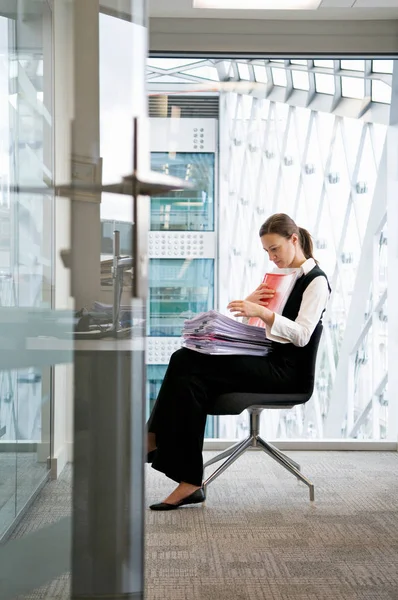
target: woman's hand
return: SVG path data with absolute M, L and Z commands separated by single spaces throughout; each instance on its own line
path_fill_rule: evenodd
M 269 310 L 257 303 L 246 300 L 236 300 L 229 303 L 227 307 L 233 314 L 236 317 L 258 317 L 263 318 L 265 315 L 265 311 L 270 312 Z
M 250 301 L 246 300 L 236 300 L 229 303 L 227 307 L 233 314 L 233 316 L 238 317 L 258 317 L 262 319 L 268 326 L 272 327 L 275 317 L 275 313 L 266 307 Z
M 268 288 L 265 284 L 261 283 L 258 287 L 253 293 L 248 296 L 245 300 L 249 302 L 255 303 L 259 305 L 264 307 L 268 306 L 269 302 L 275 295 L 275 290 Z

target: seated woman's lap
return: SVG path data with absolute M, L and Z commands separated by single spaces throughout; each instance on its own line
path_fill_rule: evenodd
M 204 382 L 210 393 L 216 394 L 231 392 L 271 392 L 281 384 L 281 376 L 267 357 L 263 357 L 243 355 L 212 355 L 204 354 L 185 348 L 181 348 L 172 355 L 169 365 L 170 375 L 180 377 L 194 376 Z

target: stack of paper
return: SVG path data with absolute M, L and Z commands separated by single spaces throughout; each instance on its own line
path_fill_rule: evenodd
M 265 336 L 264 329 L 239 322 L 216 311 L 212 310 L 205 313 L 202 313 L 190 320 L 184 322 L 183 334 L 184 338 L 183 345 L 187 348 L 206 354 L 216 354 L 220 355 L 231 354 L 236 355 L 240 354 L 263 356 L 269 352 L 272 343 Z
M 298 269 L 290 270 L 278 272 L 266 273 L 262 283 L 276 292 L 272 299 L 267 299 L 268 303 L 267 308 L 273 312 L 280 314 L 282 314 L 284 307 L 297 279 L 298 273 Z M 249 325 L 265 328 L 265 324 L 263 320 L 257 317 L 253 317 L 248 320 Z

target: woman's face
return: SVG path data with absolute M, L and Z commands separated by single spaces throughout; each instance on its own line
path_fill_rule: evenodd
M 279 268 L 288 268 L 293 262 L 296 256 L 296 252 L 298 240 L 297 234 L 292 234 L 291 238 L 286 238 L 278 234 L 270 233 L 262 236 L 261 241 L 264 249 L 268 254 L 271 261 Z

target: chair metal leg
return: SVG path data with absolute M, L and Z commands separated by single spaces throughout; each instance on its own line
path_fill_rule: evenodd
M 269 448 L 273 450 L 275 453 L 289 461 L 297 470 L 301 471 L 301 466 L 288 456 L 282 452 L 277 448 L 268 442 L 265 442 Z
M 231 446 L 224 451 L 218 454 L 214 457 L 207 461 L 204 465 L 204 469 L 209 466 L 231 455 L 237 449 L 246 442 L 246 438 L 245 440 L 241 440 L 237 443 Z
M 261 438 L 258 435 L 257 440 L 258 446 L 262 448 L 264 452 L 275 460 L 291 473 L 295 475 L 299 479 L 309 487 L 310 501 L 314 501 L 314 486 L 312 482 L 308 479 L 281 453 L 277 451 Z
M 247 448 L 251 447 L 253 443 L 253 438 L 249 437 L 235 449 L 235 451 L 225 460 L 223 464 L 218 467 L 203 483 L 203 488 L 206 494 L 206 489 L 209 484 L 213 481 L 220 475 L 247 450 Z

